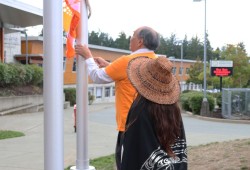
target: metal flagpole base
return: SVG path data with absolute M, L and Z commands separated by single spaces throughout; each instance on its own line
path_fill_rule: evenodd
M 91 166 L 89 166 L 88 169 L 83 169 L 86 170 L 96 170 L 95 167 Z M 69 169 L 72 170 L 78 170 L 80 169 L 76 169 L 76 166 L 73 166 Z

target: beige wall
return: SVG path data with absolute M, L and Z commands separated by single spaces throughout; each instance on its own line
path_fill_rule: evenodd
M 105 50 L 100 49 L 90 48 L 94 57 L 101 57 L 111 62 L 120 57 L 123 55 L 127 55 L 127 53 L 125 52 L 119 52 L 119 50 L 115 51 L 111 51 Z M 76 84 L 76 72 L 72 71 L 74 60 L 74 58 L 67 58 L 66 61 L 65 65 L 64 78 L 64 85 L 72 85 Z M 182 65 L 184 69 L 182 77 L 179 73 L 179 69 L 181 65 L 181 62 L 179 61 L 175 61 L 174 64 L 176 68 L 176 75 L 177 79 L 184 81 L 188 79 L 190 75 L 186 74 L 186 68 L 190 68 L 190 66 L 194 63 L 187 62 L 186 63 L 184 59 Z M 32 41 L 28 41 L 29 46 L 28 50 L 30 55 L 31 54 L 41 54 L 43 53 L 43 49 L 42 42 L 41 40 L 30 40 Z M 22 54 L 25 54 L 26 52 L 26 48 L 25 41 L 22 41 Z M 91 80 L 88 81 L 91 83 Z

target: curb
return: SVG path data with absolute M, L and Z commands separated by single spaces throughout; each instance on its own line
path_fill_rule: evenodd
M 225 119 L 223 118 L 219 119 L 221 118 L 206 117 L 198 115 L 194 115 L 192 112 L 184 111 L 181 113 L 186 114 L 190 116 L 194 117 L 198 119 L 210 121 L 220 122 L 224 123 L 228 123 L 243 124 L 250 124 L 250 120 L 241 120 Z

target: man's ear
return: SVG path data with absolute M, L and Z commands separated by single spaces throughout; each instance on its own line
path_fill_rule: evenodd
M 138 41 L 138 46 L 140 47 L 144 46 L 144 43 L 142 38 L 141 37 Z

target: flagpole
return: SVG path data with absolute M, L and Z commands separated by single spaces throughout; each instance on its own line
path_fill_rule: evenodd
M 88 107 L 88 78 L 87 67 L 85 63 L 85 61 L 83 57 L 77 56 L 77 87 L 76 92 L 77 114 L 77 119 L 76 117 L 77 123 L 77 154 L 76 167 L 72 167 L 71 166 L 71 170 L 75 169 L 76 168 L 76 170 L 95 170 L 95 168 L 91 166 L 89 166 L 88 149 L 88 113 L 87 115 Z M 88 14 L 87 10 L 86 1 L 85 0 L 81 0 L 80 3 L 80 21 L 78 31 L 78 36 L 76 40 L 78 45 L 79 44 L 88 44 Z
M 55 0 L 51 1 L 45 0 L 43 2 L 43 18 L 44 32 L 43 36 L 44 56 L 43 60 L 44 90 L 44 170 L 55 170 L 64 169 L 63 134 L 63 69 L 63 31 L 62 27 L 63 23 L 62 14 L 62 0 Z

